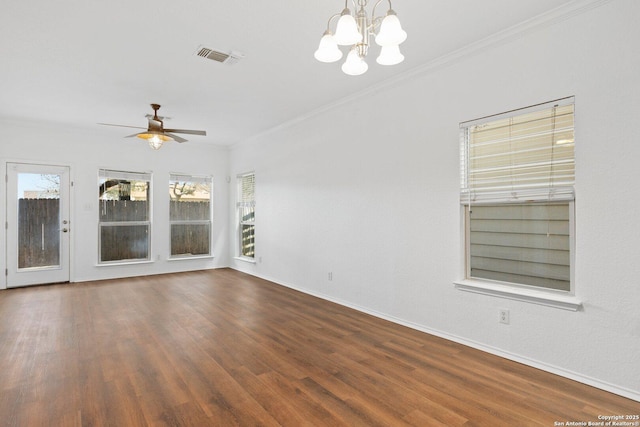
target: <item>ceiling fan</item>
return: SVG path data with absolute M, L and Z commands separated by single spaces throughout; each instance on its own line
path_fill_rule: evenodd
M 131 137 L 135 136 L 147 140 L 151 148 L 158 150 L 163 143 L 174 140 L 180 143 L 186 142 L 188 140 L 174 134 L 176 133 L 206 136 L 206 131 L 199 130 L 177 129 L 164 129 L 162 117 L 158 117 L 157 113 L 161 106 L 158 104 L 150 104 L 154 112 L 153 116 L 147 115 L 148 121 L 148 126 L 146 131 L 126 136 Z M 124 127 L 142 129 L 146 129 L 142 127 L 103 123 L 97 123 L 101 125 Z

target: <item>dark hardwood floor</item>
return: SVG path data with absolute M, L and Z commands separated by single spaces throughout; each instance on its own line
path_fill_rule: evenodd
M 640 414 L 640 403 L 404 327 L 227 269 L 74 284 L 58 285 L 0 291 L 0 426 L 9 426 L 275 426 L 437 426 L 528 426 L 533 425 L 554 426 L 554 422 L 598 421 L 598 415 Z

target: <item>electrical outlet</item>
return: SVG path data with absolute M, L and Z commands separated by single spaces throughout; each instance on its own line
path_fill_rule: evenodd
M 509 310 L 505 309 L 500 309 L 499 312 L 499 322 L 505 324 L 509 324 L 510 322 L 510 314 Z
M 330 272 L 328 274 L 328 280 L 331 281 L 333 280 L 333 274 L 334 273 Z

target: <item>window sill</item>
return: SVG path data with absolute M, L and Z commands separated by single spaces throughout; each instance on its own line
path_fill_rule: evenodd
M 583 303 L 576 297 L 571 295 L 555 293 L 532 289 L 514 287 L 498 283 L 486 282 L 466 279 L 454 282 L 456 289 L 463 291 L 504 298 L 547 306 L 572 311 L 577 311 L 581 309 Z
M 256 260 L 254 258 L 244 257 L 234 257 L 235 260 L 242 261 L 247 263 L 256 264 Z
M 167 261 L 177 261 L 185 260 L 206 259 L 212 259 L 215 257 L 212 255 L 186 255 L 182 256 L 175 256 L 167 258 Z
M 142 260 L 138 261 L 114 261 L 98 263 L 97 262 L 96 267 L 106 267 L 115 266 L 132 265 L 147 264 L 151 264 L 155 261 L 149 260 Z

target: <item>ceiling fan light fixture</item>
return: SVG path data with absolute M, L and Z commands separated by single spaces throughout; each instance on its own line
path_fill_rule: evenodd
M 147 141 L 149 145 L 152 149 L 156 150 L 160 149 L 165 142 L 173 141 L 173 138 L 161 133 L 155 132 L 148 132 L 146 133 L 141 133 L 136 136 Z
M 176 141 L 180 143 L 184 143 L 188 140 L 182 137 L 174 134 L 185 134 L 206 136 L 206 131 L 202 130 L 184 129 L 165 129 L 163 123 L 163 118 L 158 116 L 157 112 L 160 108 L 160 104 L 150 104 L 154 112 L 153 116 L 147 116 L 148 122 L 148 126 L 146 131 L 133 134 L 126 137 L 127 138 L 135 136 L 148 142 L 149 146 L 153 149 L 156 150 L 160 149 L 165 142 Z M 136 126 L 132 126 L 104 123 L 98 123 L 102 125 L 124 127 L 131 127 L 141 129 L 145 129 Z

